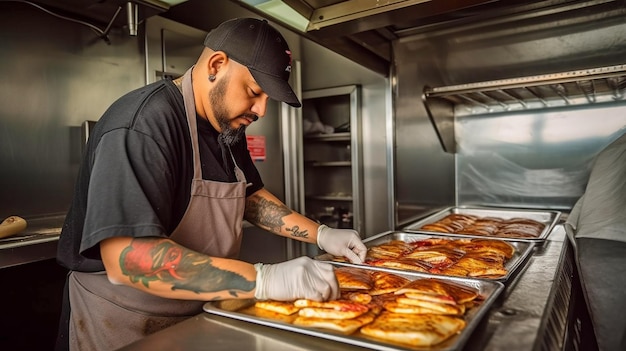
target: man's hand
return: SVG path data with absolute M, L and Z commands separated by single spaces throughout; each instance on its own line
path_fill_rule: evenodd
M 353 263 L 362 263 L 365 259 L 367 251 L 366 247 L 362 242 L 358 234 L 355 230 L 347 229 L 334 229 L 324 225 L 319 225 L 317 237 L 317 243 L 320 248 L 328 253 L 337 256 L 344 256 Z
M 327 263 L 316 261 L 308 257 L 304 256 L 286 262 L 275 264 L 266 264 L 258 263 L 254 265 L 257 272 L 255 298 L 262 300 L 292 301 L 296 299 L 308 299 L 318 301 L 333 300 L 339 298 L 339 287 L 334 272 L 333 266 Z

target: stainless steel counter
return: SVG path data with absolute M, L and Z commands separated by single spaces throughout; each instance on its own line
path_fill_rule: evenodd
M 34 218 L 25 218 L 27 221 L 27 228 L 22 232 L 16 235 L 9 237 L 0 239 L 0 269 L 50 259 L 56 257 L 57 244 L 65 216 L 65 214 L 55 214 L 52 215 Z
M 567 256 L 565 231 L 562 225 L 557 225 L 549 237 L 544 246 L 538 248 L 523 270 L 506 283 L 506 288 L 465 345 L 464 350 L 497 350 L 518 351 L 540 349 L 563 345 L 565 337 L 565 327 L 562 318 L 557 318 L 560 322 L 554 323 L 553 315 L 566 316 L 569 303 L 567 288 L 559 277 L 568 261 Z M 348 350 L 364 350 L 364 348 L 235 320 L 203 313 L 129 345 L 120 350 L 222 350 L 226 351 L 243 350 L 331 350 L 335 351 Z

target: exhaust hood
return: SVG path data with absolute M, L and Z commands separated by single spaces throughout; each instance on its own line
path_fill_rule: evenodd
M 278 13 L 265 11 L 265 7 L 271 2 L 272 7 L 285 6 L 290 8 L 303 18 L 304 24 L 300 27 L 291 26 L 310 39 L 376 72 L 388 76 L 393 58 L 392 43 L 399 39 L 416 35 L 426 36 L 435 31 L 453 31 L 457 28 L 478 25 L 483 22 L 504 21 L 508 18 L 541 15 L 541 13 L 564 13 L 579 9 L 607 7 L 609 12 L 616 6 L 623 5 L 623 0 L 428 0 L 232 0 L 255 12 L 287 25 L 292 19 Z M 590 10 L 592 14 L 598 11 Z
M 334 25 L 356 20 L 383 13 L 396 10 L 407 10 L 414 6 L 435 1 L 433 0 L 389 0 L 385 1 L 373 0 L 314 1 L 289 0 L 239 0 L 277 18 L 287 22 L 294 18 L 287 18 L 288 14 L 284 8 L 291 9 L 300 15 L 307 25 L 302 28 L 306 31 L 317 30 Z
M 232 4 L 243 7 L 256 14 L 280 24 L 325 47 L 383 76 L 389 76 L 392 68 L 393 56 L 393 44 L 406 38 L 420 36 L 428 37 L 433 32 L 452 33 L 461 28 L 480 27 L 481 23 L 498 23 L 521 18 L 541 17 L 551 13 L 557 19 L 567 19 L 568 12 L 589 10 L 590 16 L 602 16 L 602 11 L 606 12 L 609 17 L 616 6 L 623 6 L 624 0 L 446 0 L 227 0 Z M 202 29 L 211 30 L 211 22 L 196 15 L 200 13 L 209 13 L 216 10 L 205 0 L 188 0 L 164 13 L 164 17 Z
M 376 0 L 233 0 L 255 12 L 297 30 L 310 39 L 385 76 L 389 74 L 391 59 L 391 42 L 401 36 L 399 32 L 417 26 L 422 26 L 451 19 L 457 19 L 481 12 L 486 5 L 500 3 L 496 0 L 388 0 L 384 1 Z M 521 1 L 507 0 L 507 4 L 518 3 Z

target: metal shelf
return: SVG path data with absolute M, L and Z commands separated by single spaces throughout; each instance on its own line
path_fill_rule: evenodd
M 586 69 L 549 74 L 497 80 L 456 85 L 424 89 L 423 99 L 430 118 L 437 132 L 445 152 L 455 152 L 456 146 L 454 139 L 454 118 L 475 115 L 515 112 L 612 102 L 626 101 L 626 64 L 612 66 Z
M 314 161 L 310 161 L 306 163 L 306 165 L 314 167 L 348 167 L 352 165 L 352 161 L 332 161 L 320 162 Z
M 0 239 L 0 269 L 30 263 L 50 259 L 56 257 L 57 244 L 66 214 L 51 214 L 39 217 L 26 218 L 28 226 L 25 230 L 17 235 Z
M 309 195 L 305 197 L 308 199 L 316 200 L 333 201 L 346 201 L 350 202 L 354 200 L 352 196 L 340 195 Z
M 304 138 L 305 141 L 350 141 L 351 139 L 351 133 L 349 132 L 337 132 L 339 133 L 324 134 L 306 135 Z
M 613 66 L 526 77 L 490 81 L 426 89 L 425 94 L 426 98 L 440 97 L 449 101 L 455 105 L 464 105 L 478 113 L 507 111 L 511 110 L 549 107 L 587 103 L 624 100 L 624 91 L 626 87 L 626 64 Z
M 304 170 L 302 180 L 304 198 L 301 207 L 305 213 L 311 214 L 312 218 L 318 218 L 319 214 L 328 212 L 327 207 L 339 205 L 346 208 L 352 215 L 351 225 L 359 232 L 363 230 L 363 199 L 358 195 L 362 193 L 362 145 L 360 124 L 361 120 L 360 85 L 347 85 L 306 91 L 302 91 L 302 117 L 314 123 L 319 121 L 323 125 L 333 127 L 334 133 L 302 134 L 302 157 Z M 333 226 L 337 226 L 342 222 L 336 222 Z

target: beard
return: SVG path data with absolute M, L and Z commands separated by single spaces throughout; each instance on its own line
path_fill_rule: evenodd
M 218 81 L 209 94 L 209 98 L 213 114 L 216 119 L 221 130 L 221 137 L 224 143 L 229 146 L 235 145 L 242 139 L 245 134 L 246 125 L 243 125 L 238 128 L 231 127 L 228 110 L 224 102 L 226 91 L 230 78 L 226 75 L 222 80 Z

